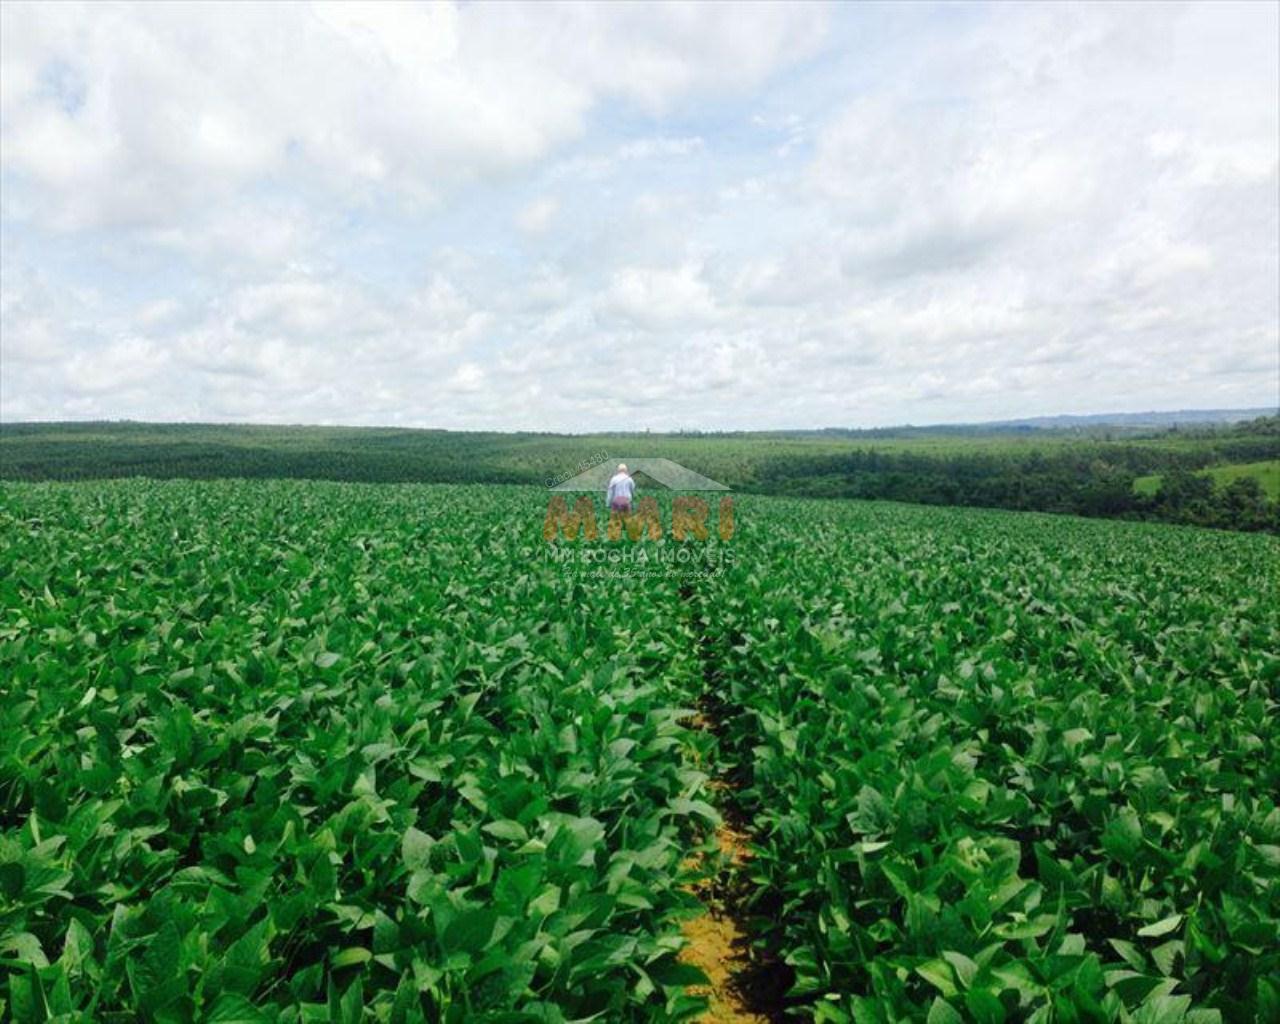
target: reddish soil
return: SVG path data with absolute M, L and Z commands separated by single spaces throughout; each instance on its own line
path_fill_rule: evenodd
M 698 1019 L 705 1024 L 731 1024 L 737 1022 L 768 1024 L 769 1018 L 750 1010 L 735 982 L 738 976 L 747 965 L 745 937 L 733 917 L 714 909 L 708 911 L 686 923 L 683 930 L 688 943 L 679 955 L 682 961 L 700 968 L 708 977 L 710 985 L 689 987 L 690 994 L 708 997 L 709 1007 Z M 744 833 L 723 824 L 715 831 L 722 859 L 727 865 L 738 866 L 749 858 L 749 839 Z M 693 890 L 706 900 L 709 884 L 705 884 Z

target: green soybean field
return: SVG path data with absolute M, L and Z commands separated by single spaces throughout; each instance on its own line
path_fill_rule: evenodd
M 626 560 L 583 565 L 548 555 L 583 538 L 544 539 L 547 491 L 523 486 L 124 479 L 104 482 L 0 483 L 0 1019 L 22 1022 L 506 1022 L 759 1020 L 1200 1024 L 1280 1021 L 1280 755 L 1280 540 L 1266 535 L 1028 513 L 737 495 L 728 557 L 707 570 L 698 536 L 591 541 Z M 742 937 L 738 1010 L 718 1006 L 690 922 L 731 917 Z M 631 557 L 640 549 L 695 553 L 645 574 Z M 744 837 L 741 857 L 724 852 L 726 829 Z

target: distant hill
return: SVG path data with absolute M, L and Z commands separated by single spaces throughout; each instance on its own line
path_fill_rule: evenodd
M 1259 407 L 1246 409 L 1213 409 L 1041 416 L 1015 419 L 942 424 L 904 424 L 896 426 L 867 428 L 835 427 L 806 430 L 790 430 L 756 434 L 744 433 L 740 436 L 831 437 L 851 440 L 866 439 L 906 439 L 930 437 L 984 437 L 1001 436 L 1046 437 L 1056 435 L 1062 438 L 1085 435 L 1100 439 L 1110 433 L 1118 433 L 1131 437 L 1182 428 L 1216 429 L 1280 414 L 1280 408 Z
M 1046 416 L 992 422 L 974 426 L 1007 427 L 1028 427 L 1044 429 L 1066 429 L 1084 427 L 1122 426 L 1128 428 L 1166 428 L 1185 425 L 1229 424 L 1277 414 L 1280 409 L 1260 407 L 1248 409 L 1224 409 L 1157 411 L 1122 413 Z

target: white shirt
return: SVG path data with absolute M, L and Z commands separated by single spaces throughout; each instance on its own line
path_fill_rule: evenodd
M 607 501 L 611 506 L 616 499 L 623 499 L 630 503 L 634 494 L 635 482 L 626 472 L 619 471 L 610 479 L 607 491 Z

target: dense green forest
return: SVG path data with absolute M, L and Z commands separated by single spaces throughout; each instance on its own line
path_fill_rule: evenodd
M 564 435 L 371 428 L 119 423 L 12 424 L 0 426 L 0 478 L 37 481 L 140 476 L 159 478 L 309 478 L 353 481 L 553 484 L 598 461 L 656 456 L 671 458 L 742 491 L 795 496 L 873 498 L 925 504 L 997 507 L 1109 517 L 1152 519 L 1231 529 L 1280 532 L 1280 504 L 1268 499 L 1257 480 L 1246 477 L 1220 482 L 1198 470 L 1280 458 L 1280 416 L 1267 416 L 1241 423 L 1143 432 L 1102 426 L 1093 429 L 955 428 L 785 433 Z M 1153 494 L 1135 491 L 1134 480 L 1156 474 L 1161 480 Z

